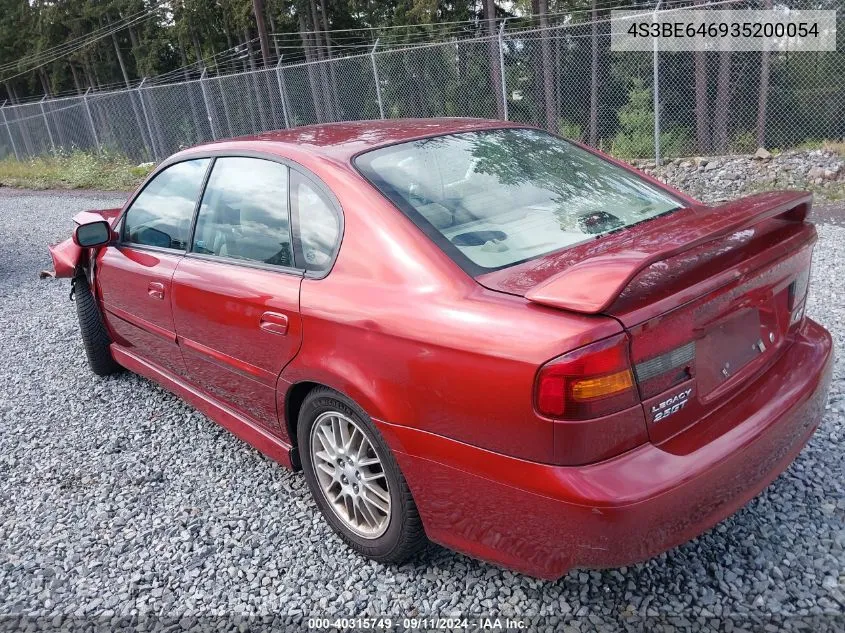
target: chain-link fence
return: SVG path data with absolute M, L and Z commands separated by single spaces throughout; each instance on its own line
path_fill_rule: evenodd
M 782 149 L 845 138 L 845 54 L 841 52 L 652 52 L 611 52 L 609 18 L 520 30 L 516 22 L 498 21 L 496 35 L 396 48 L 375 47 L 365 54 L 253 71 L 161 85 L 142 82 L 139 87 L 0 107 L 0 155 L 23 159 L 53 152 L 80 150 L 117 152 L 137 161 L 159 161 L 181 148 L 201 142 L 309 124 L 335 121 L 404 117 L 464 116 L 505 119 L 536 124 L 625 158 L 655 157 L 656 146 L 662 158 L 701 154 L 753 152 L 759 146 Z M 659 107 L 655 109 L 655 79 L 659 88 Z

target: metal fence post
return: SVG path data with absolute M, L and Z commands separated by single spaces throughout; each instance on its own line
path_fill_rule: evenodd
M 504 49 L 503 41 L 504 31 L 506 26 L 507 18 L 504 18 L 500 26 L 498 32 L 498 42 L 501 85 L 502 92 L 501 96 L 502 100 L 504 120 L 509 120 L 507 90 L 507 82 L 505 72 Z
M 3 108 L 4 108 L 8 100 L 4 100 L 0 106 L 0 112 L 2 112 L 4 117 L 4 122 L 11 142 L 12 139 L 11 135 L 11 131 L 9 128 L 8 124 L 5 120 L 5 112 L 3 112 Z M 13 141 L 12 144 L 13 146 Z
M 211 111 L 209 100 L 205 83 L 207 74 L 207 69 L 203 68 L 200 79 L 200 85 L 203 98 L 213 140 L 217 140 L 218 137 Z
M 147 79 L 145 76 L 136 89 L 138 93 L 149 137 L 152 150 L 152 157 L 154 161 L 158 161 L 157 144 L 153 134 L 152 129 L 144 97 L 142 90 L 143 86 Z
M 375 57 L 375 53 L 380 39 L 378 37 L 375 42 L 370 55 L 372 64 L 373 75 L 375 80 L 376 92 L 379 109 L 381 119 L 385 119 L 380 83 L 377 68 Z
M 86 116 L 91 130 L 95 148 L 98 153 L 102 153 L 102 148 L 101 148 L 97 132 L 93 119 L 88 101 L 88 94 L 91 90 L 90 85 L 82 97 L 86 112 Z
M 62 121 L 63 117 L 62 112 L 66 112 L 70 106 L 60 107 L 56 110 L 56 105 L 59 99 L 51 99 L 49 107 L 50 112 L 53 118 L 53 123 L 55 131 L 57 134 L 58 145 L 60 150 L 72 146 L 72 143 L 68 143 L 64 133 L 65 130 Z
M 180 85 L 184 86 L 187 92 L 187 98 L 189 103 L 192 116 L 192 120 L 195 133 L 195 139 L 194 143 L 198 143 L 204 139 L 201 126 L 201 115 L 198 110 L 195 100 L 195 96 L 190 81 L 188 79 Z
M 660 166 L 661 162 L 660 149 L 660 112 L 659 89 L 658 43 L 658 37 L 653 38 L 653 99 L 654 121 L 654 139 L 655 161 L 656 166 Z M 657 16 L 662 0 L 658 0 L 653 15 L 653 22 L 657 23 Z
M 290 128 L 289 119 L 286 102 L 286 94 L 282 72 L 282 65 L 283 57 L 281 54 L 276 66 L 276 76 L 281 100 L 284 123 L 286 128 Z
M 217 77 L 218 81 L 218 90 L 220 93 L 227 125 L 227 133 L 223 136 L 234 136 L 233 127 L 230 111 L 227 102 L 222 82 L 222 77 L 218 75 Z
M 43 120 L 47 131 L 49 140 L 53 151 L 55 154 L 56 149 L 53 137 L 46 114 L 44 107 L 44 101 L 46 98 L 46 93 L 40 101 L 39 104 L 42 115 Z
M 4 109 L 8 100 L 4 100 L 3 104 L 0 107 L 0 113 L 2 113 L 4 122 L 9 135 L 10 141 L 16 160 L 20 160 L 18 152 L 10 126 Z

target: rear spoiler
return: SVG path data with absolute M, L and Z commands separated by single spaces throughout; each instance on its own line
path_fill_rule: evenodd
M 654 263 L 665 260 L 707 243 L 749 228 L 765 220 L 780 216 L 793 222 L 803 222 L 809 213 L 812 203 L 812 194 L 808 192 L 770 192 L 753 195 L 715 207 L 697 207 L 669 216 L 666 222 L 653 223 L 653 231 L 639 237 L 635 244 L 586 259 L 549 278 L 526 292 L 525 298 L 535 303 L 586 314 L 597 314 L 607 310 L 636 276 Z

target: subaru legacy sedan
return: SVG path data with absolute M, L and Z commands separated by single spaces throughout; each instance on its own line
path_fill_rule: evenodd
M 208 144 L 180 152 L 161 164 L 121 209 L 80 213 L 71 239 L 51 248 L 55 276 L 71 278 L 85 350 L 93 373 L 104 375 L 126 368 L 164 386 L 262 452 L 292 469 L 302 469 L 317 506 L 333 529 L 359 554 L 387 563 L 406 560 L 430 540 L 472 556 L 550 580 L 575 567 L 621 566 L 641 561 L 695 537 L 746 504 L 786 468 L 812 435 L 822 417 L 832 365 L 831 336 L 804 314 L 816 230 L 809 221 L 811 194 L 774 191 L 715 206 L 705 205 L 599 152 L 530 127 L 495 121 L 435 118 L 317 125 Z

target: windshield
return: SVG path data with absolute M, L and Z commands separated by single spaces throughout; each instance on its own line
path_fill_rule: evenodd
M 474 275 L 519 263 L 680 208 L 680 201 L 625 170 L 551 134 L 531 129 L 496 129 L 429 138 L 378 149 L 361 155 L 355 162 L 359 170 L 466 271 Z

